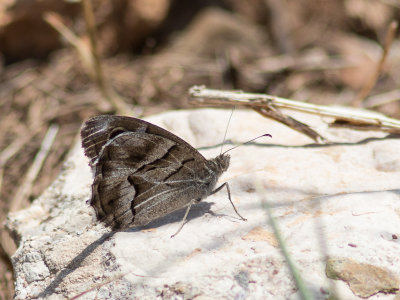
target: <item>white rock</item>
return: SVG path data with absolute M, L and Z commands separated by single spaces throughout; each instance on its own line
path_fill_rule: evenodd
M 16 280 L 16 299 L 43 297 L 51 299 L 69 298 L 87 291 L 80 299 L 296 299 L 300 296 L 282 255 L 261 203 L 268 200 L 290 254 L 309 290 L 315 299 L 323 299 L 333 283 L 341 299 L 358 299 L 344 282 L 326 279 L 324 258 L 328 255 L 344 257 L 385 268 L 400 277 L 400 141 L 378 132 L 361 132 L 345 129 L 328 129 L 324 118 L 296 113 L 291 115 L 310 124 L 319 132 L 334 143 L 330 145 L 316 145 L 308 138 L 276 122 L 266 119 L 251 111 L 235 111 L 229 127 L 228 139 L 243 142 L 264 133 L 269 133 L 274 137 L 258 139 L 257 145 L 247 145 L 231 151 L 231 167 L 222 177 L 220 182 L 229 182 L 234 203 L 247 222 L 239 220 L 229 203 L 225 190 L 211 196 L 191 210 L 189 221 L 175 238 L 169 238 L 177 229 L 184 212 L 180 211 L 160 220 L 144 230 L 133 229 L 107 236 L 107 229 L 96 222 L 92 208 L 85 203 L 90 197 L 92 174 L 78 142 L 59 177 L 46 192 L 27 209 L 9 216 L 8 227 L 20 237 L 19 247 L 13 258 Z M 196 147 L 212 146 L 220 143 L 223 137 L 230 111 L 206 109 L 168 112 L 147 119 L 152 122 L 174 132 Z M 218 155 L 221 150 L 219 146 L 200 151 L 208 158 Z M 394 295 L 385 295 L 380 293 L 369 299 L 392 299 Z M 255 190 L 256 182 L 265 189 L 261 194 Z

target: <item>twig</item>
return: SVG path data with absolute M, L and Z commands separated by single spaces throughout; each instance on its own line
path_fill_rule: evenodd
M 25 143 L 27 139 L 25 138 L 21 138 L 23 139 L 17 139 L 15 140 L 7 147 L 0 153 L 0 168 L 3 168 L 9 159 L 13 156 L 22 148 Z
M 253 97 L 247 98 L 243 98 L 240 100 L 236 97 L 232 97 L 233 94 L 238 95 L 262 95 L 260 94 L 241 94 L 241 92 L 220 91 L 194 86 L 188 91 L 192 97 L 211 98 L 206 100 L 202 99 L 197 99 L 197 103 L 212 105 L 216 104 L 219 105 L 231 105 L 246 106 L 251 108 L 260 114 L 275 120 L 299 132 L 308 136 L 315 141 L 319 143 L 324 143 L 328 141 L 307 125 L 289 116 L 284 115 L 274 104 L 269 101 L 264 101 L 262 105 L 252 105 L 254 102 L 250 99 Z M 237 103 L 238 99 L 241 103 Z
M 290 36 L 290 27 L 288 11 L 285 6 L 286 2 L 279 0 L 264 0 L 262 3 L 265 5 L 269 12 L 270 28 L 271 33 L 274 40 L 277 44 L 278 48 L 281 53 L 293 53 L 295 49 L 294 50 L 293 42 Z
M 39 150 L 35 157 L 33 162 L 26 174 L 22 184 L 18 190 L 12 201 L 10 205 L 10 211 L 15 211 L 21 208 L 28 203 L 28 195 L 30 194 L 32 186 L 51 148 L 59 129 L 59 125 L 52 124 L 49 128 L 43 140 Z
M 94 78 L 95 77 L 93 57 L 86 43 L 74 33 L 67 27 L 63 24 L 61 16 L 55 13 L 51 12 L 44 13 L 44 20 L 50 25 L 69 43 L 78 51 L 80 57 L 90 77 Z
M 111 105 L 112 109 L 121 114 L 129 114 L 131 110 L 115 92 L 106 83 L 104 79 L 103 72 L 98 54 L 95 30 L 94 19 L 90 3 L 88 9 L 86 4 L 87 0 L 83 1 L 85 19 L 91 43 L 91 50 L 84 40 L 79 37 L 63 24 L 61 16 L 55 13 L 46 13 L 44 16 L 44 20 L 51 25 L 54 29 L 60 33 L 60 35 L 76 49 L 82 61 L 89 76 L 96 81 L 98 87 L 104 97 L 107 101 L 106 105 L 109 106 Z
M 364 102 L 364 107 L 369 108 L 374 108 L 383 105 L 393 102 L 398 101 L 400 101 L 400 89 L 396 89 L 388 92 L 368 97 Z
M 31 136 L 36 134 L 36 132 L 34 132 L 29 135 L 16 139 L 7 147 L 0 153 L 0 192 L 1 194 L 4 171 L 4 168 L 6 164 L 14 155 L 20 151 L 20 150 L 27 142 L 31 137 Z
M 392 21 L 390 24 L 386 34 L 385 41 L 383 47 L 383 51 L 380 59 L 376 67 L 375 72 L 371 76 L 357 96 L 353 102 L 353 106 L 360 106 L 365 98 L 370 92 L 375 85 L 382 70 L 387 57 L 395 35 L 398 25 L 398 21 Z
M 264 116 L 271 118 L 280 122 L 300 132 L 305 134 L 310 137 L 314 140 L 320 143 L 324 143 L 328 141 L 316 132 L 306 125 L 289 116 L 287 116 L 280 112 L 280 110 L 276 109 L 272 106 L 268 104 L 268 109 L 261 108 L 257 107 L 253 107 L 252 109 Z
M 264 94 L 245 93 L 240 91 L 225 91 L 209 89 L 203 86 L 195 86 L 189 89 L 189 95 L 193 98 L 192 102 L 203 105 L 227 106 L 232 107 L 232 105 L 253 108 L 264 108 L 273 107 L 276 109 L 280 108 L 294 110 L 323 116 L 334 117 L 336 121 L 347 122 L 349 127 L 358 126 L 358 130 L 374 130 L 400 134 L 400 120 L 387 117 L 381 114 L 366 110 L 342 107 L 332 107 L 301 102 Z
M 31 137 L 38 133 L 34 131 L 30 134 L 19 138 L 14 140 L 11 144 L 0 153 L 0 194 L 1 194 L 4 172 L 4 168 L 8 161 L 17 153 L 24 147 Z M 4 224 L 1 224 L 0 227 L 0 247 L 3 252 L 10 257 L 15 253 L 16 247 L 14 240 L 10 236 L 9 232 L 4 229 Z M 0 221 L 1 223 L 4 221 L 3 218 Z
M 128 106 L 106 82 L 104 78 L 104 75 L 97 45 L 97 41 L 95 21 L 91 0 L 83 0 L 82 2 L 84 17 L 87 29 L 88 34 L 90 39 L 91 48 L 91 52 L 93 57 L 94 69 L 96 81 L 99 88 L 107 100 L 118 113 L 123 114 L 128 114 L 132 111 Z
M 286 71 L 287 70 L 294 70 L 297 72 L 304 72 L 317 71 L 334 70 L 347 69 L 355 66 L 357 64 L 347 62 L 338 57 L 328 57 L 323 54 L 316 48 L 301 52 L 296 55 L 290 54 L 285 54 L 277 56 L 261 58 L 256 61 L 248 67 L 250 72 L 257 73 L 266 74 Z

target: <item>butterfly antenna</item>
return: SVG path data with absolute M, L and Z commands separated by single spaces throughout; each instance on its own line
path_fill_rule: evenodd
M 222 155 L 223 155 L 228 152 L 239 147 L 252 142 L 253 141 L 262 137 L 266 137 L 267 136 L 272 138 L 273 137 L 269 134 L 264 134 L 262 135 L 261 135 L 257 137 L 245 142 L 235 146 L 229 149 L 222 153 Z
M 220 154 L 222 154 L 222 151 L 224 144 L 225 143 L 228 130 L 229 126 L 233 113 L 235 109 L 235 107 L 233 107 L 229 118 L 228 121 L 224 135 L 222 143 L 221 148 Z

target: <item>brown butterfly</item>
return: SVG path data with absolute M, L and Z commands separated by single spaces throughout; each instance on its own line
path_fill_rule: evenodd
M 187 207 L 182 223 L 175 235 L 180 231 L 192 204 L 196 203 L 226 187 L 228 192 L 228 197 L 235 211 L 242 220 L 246 220 L 237 211 L 232 202 L 228 183 L 224 183 L 215 189 L 218 178 L 229 168 L 230 156 L 225 153 L 207 161 L 196 149 L 180 138 L 168 131 L 145 121 L 135 118 L 120 116 L 101 115 L 90 119 L 84 124 L 81 130 L 82 144 L 86 155 L 89 159 L 94 175 L 90 204 L 95 210 L 97 218 L 114 229 L 124 229 L 134 226 L 141 226 L 181 208 Z

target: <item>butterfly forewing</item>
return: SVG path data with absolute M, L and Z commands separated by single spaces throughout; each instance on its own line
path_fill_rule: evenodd
M 115 136 L 123 132 L 141 132 L 163 137 L 187 148 L 195 151 L 201 158 L 205 159 L 196 149 L 182 139 L 168 131 L 151 123 L 138 119 L 129 117 L 121 116 L 100 115 L 92 118 L 85 122 L 81 130 L 82 146 L 85 151 L 85 155 L 93 162 L 98 156 L 104 145 L 108 142 Z

